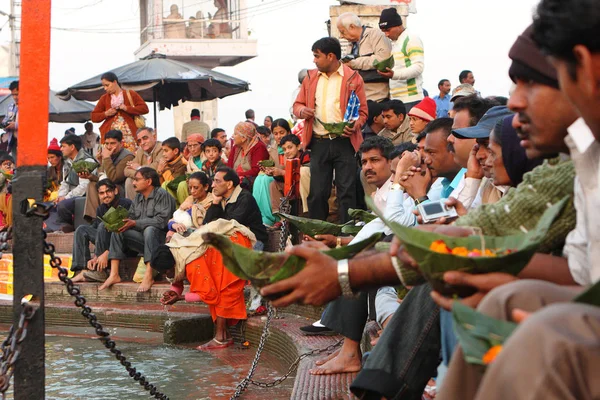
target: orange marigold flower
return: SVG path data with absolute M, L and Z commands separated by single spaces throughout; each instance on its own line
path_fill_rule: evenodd
M 430 246 L 430 250 L 440 253 L 451 253 L 451 249 L 447 246 L 443 240 L 437 240 L 433 242 L 432 242 Z
M 502 345 L 497 345 L 492 347 L 484 354 L 482 360 L 485 365 L 488 365 L 493 362 L 500 353 L 502 350 Z
M 451 254 L 460 256 L 465 257 L 469 254 L 469 252 L 467 248 L 463 247 L 457 247 L 451 250 Z

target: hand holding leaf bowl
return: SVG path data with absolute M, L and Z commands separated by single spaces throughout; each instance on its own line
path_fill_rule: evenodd
M 206 233 L 201 236 L 206 244 L 213 246 L 221 253 L 224 265 L 232 273 L 242 279 L 249 280 L 255 288 L 259 288 L 289 278 L 300 272 L 304 268 L 306 261 L 300 257 L 283 253 L 272 253 L 252 250 L 233 243 L 228 237 L 214 233 Z M 370 248 L 380 239 L 381 234 L 374 235 L 356 244 L 326 251 L 324 253 L 337 260 L 352 258 L 360 252 Z
M 317 118 L 317 120 L 325 129 L 328 132 L 332 135 L 340 136 L 344 134 L 344 130 L 346 126 L 348 126 L 353 129 L 355 122 L 355 121 L 344 122 L 334 123 L 326 123 Z
M 417 263 L 420 272 L 436 291 L 448 297 L 457 294 L 461 297 L 466 297 L 474 294 L 474 289 L 469 287 L 461 287 L 448 285 L 443 279 L 444 273 L 448 271 L 460 271 L 473 274 L 495 272 L 504 272 L 516 276 L 528 263 L 541 243 L 553 222 L 564 208 L 567 198 L 548 208 L 542 216 L 534 229 L 526 233 L 500 237 L 477 235 L 462 237 L 452 237 L 433 232 L 428 232 L 404 226 L 388 220 L 372 205 L 372 200 L 367 196 L 367 203 L 401 241 L 409 254 Z
M 106 229 L 110 232 L 118 232 L 119 229 L 124 226 L 124 219 L 127 219 L 129 215 L 129 211 L 122 206 L 118 206 L 117 208 L 112 207 L 100 218 L 104 223 Z
M 73 170 L 77 173 L 85 173 L 89 174 L 93 172 L 99 165 L 99 164 L 93 161 L 80 160 L 75 162 L 74 162 L 72 166 Z

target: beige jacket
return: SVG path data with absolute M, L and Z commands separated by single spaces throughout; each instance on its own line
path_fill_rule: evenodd
M 407 115 L 405 119 L 396 132 L 391 131 L 386 128 L 379 132 L 378 135 L 392 140 L 394 145 L 398 145 L 405 142 L 411 142 L 415 143 L 416 136 L 412 134 L 410 127 L 410 121 Z
M 392 44 L 382 31 L 376 28 L 368 27 L 364 27 L 364 31 L 359 43 L 359 57 L 347 63 L 353 70 L 364 71 L 371 71 L 369 75 L 378 76 L 373 65 L 375 60 L 380 61 L 388 59 L 391 55 Z M 389 98 L 389 80 L 381 77 L 382 82 L 371 82 L 363 76 L 365 83 L 365 90 L 367 99 L 379 102 L 384 99 Z M 352 45 L 351 43 L 348 53 L 350 53 Z
M 158 163 L 162 157 L 163 152 L 162 147 L 162 142 L 157 141 L 155 146 L 149 157 L 146 154 L 140 147 L 136 152 L 133 162 L 137 163 L 142 166 L 147 166 L 151 168 L 156 169 Z M 135 174 L 136 170 L 135 169 L 126 167 L 125 170 L 125 176 L 129 178 L 133 178 Z

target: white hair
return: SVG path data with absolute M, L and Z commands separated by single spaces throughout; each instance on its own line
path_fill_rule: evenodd
M 344 28 L 349 29 L 352 24 L 356 27 L 361 27 L 361 21 L 359 17 L 355 14 L 350 12 L 348 12 L 341 14 L 338 18 L 338 22 L 336 22 L 344 27 Z

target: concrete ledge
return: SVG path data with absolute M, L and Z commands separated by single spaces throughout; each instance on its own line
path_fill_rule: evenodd
M 176 344 L 200 342 L 207 341 L 213 337 L 214 325 L 210 315 L 204 315 L 187 318 L 175 319 L 169 319 L 164 323 L 163 337 L 164 343 L 176 345 Z

